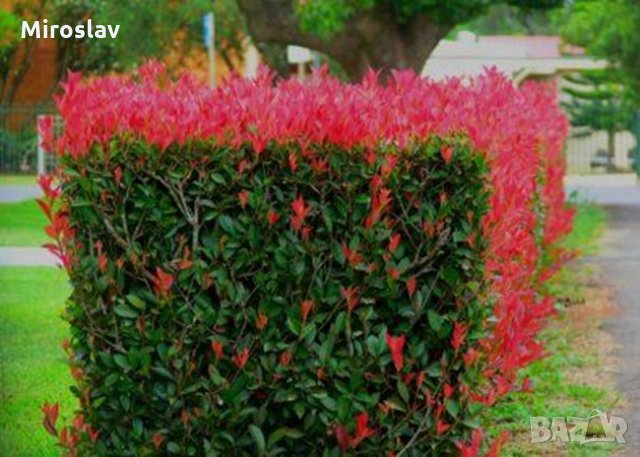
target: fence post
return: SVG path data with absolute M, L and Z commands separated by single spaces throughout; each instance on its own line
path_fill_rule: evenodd
M 38 176 L 46 175 L 46 158 L 44 149 L 42 146 L 42 141 L 40 129 L 37 129 L 37 172 Z M 43 115 L 37 115 L 37 124 L 35 124 L 40 126 Z

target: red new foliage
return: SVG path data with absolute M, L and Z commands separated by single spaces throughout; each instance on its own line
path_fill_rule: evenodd
M 463 356 L 470 364 L 482 359 L 487 384 L 471 394 L 476 401 L 490 404 L 515 387 L 517 370 L 542 355 L 542 345 L 535 339 L 542 320 L 552 312 L 552 299 L 543 295 L 542 284 L 568 256 L 553 244 L 570 230 L 573 214 L 565 207 L 562 180 L 564 169 L 562 149 L 569 124 L 556 103 L 554 87 L 530 82 L 519 89 L 493 69 L 470 81 L 454 78 L 441 83 L 423 79 L 410 72 L 396 72 L 387 85 L 380 85 L 373 71 L 360 84 L 345 84 L 321 71 L 305 84 L 292 80 L 274 83 L 272 75 L 263 71 L 255 80 L 233 79 L 215 89 L 201 85 L 186 75 L 176 82 L 170 82 L 158 64 L 143 66 L 138 77 L 113 76 L 82 83 L 78 74 L 70 74 L 57 103 L 67 128 L 57 139 L 51 135 L 52 122 L 40 126 L 48 131 L 45 143 L 59 153 L 80 158 L 95 144 L 105 144 L 115 136 L 137 137 L 163 150 L 173 143 L 182 145 L 198 139 L 235 147 L 249 145 L 259 156 L 269 142 L 297 145 L 316 170 L 325 170 L 328 164 L 313 151 L 313 144 L 332 144 L 361 154 L 364 161 L 370 161 L 376 144 L 396 144 L 399 150 L 432 135 L 466 134 L 477 150 L 484 151 L 490 164 L 492 189 L 491 208 L 482 225 L 488 244 L 486 270 L 496 302 L 489 336 Z M 46 199 L 42 204 L 52 223 L 50 230 L 57 242 L 49 248 L 58 254 L 66 266 L 70 260 L 64 251 L 66 232 L 64 211 L 53 215 Z M 381 179 L 372 189 L 372 203 L 366 226 L 386 222 L 389 194 Z M 311 209 L 301 196 L 291 206 L 290 220 L 294 231 L 302 231 Z M 157 294 L 169 294 L 173 279 L 160 270 L 154 280 Z M 358 304 L 358 290 L 346 284 L 341 292 L 351 312 Z M 395 368 L 402 369 L 402 350 L 398 338 L 387 337 L 394 356 Z M 458 444 L 463 455 L 474 455 L 482 436 L 477 434 L 471 443 Z M 458 323 L 451 344 L 458 348 L 466 336 L 466 329 Z M 343 449 L 354 442 L 345 429 L 334 430 Z M 248 348 L 232 357 L 240 370 L 249 358 Z M 359 264 L 357 250 L 343 247 L 351 264 Z M 49 201 L 58 198 L 48 181 L 43 183 Z M 304 302 L 300 307 L 305 320 L 314 304 Z M 395 166 L 397 157 L 389 154 L 385 166 L 389 171 Z M 272 210 L 264 217 L 274 225 L 280 216 Z M 415 278 L 405 283 L 410 295 L 416 290 Z M 440 151 L 445 161 L 451 160 L 452 148 Z M 401 237 L 390 241 L 389 252 L 393 253 Z M 425 231 L 438 233 L 438 226 L 425 226 Z M 250 195 L 238 194 L 244 207 Z M 298 165 L 294 156 L 289 164 L 293 171 Z M 222 346 L 213 350 L 222 357 Z
M 386 342 L 390 350 L 393 362 L 398 372 L 401 372 L 404 365 L 404 356 L 403 351 L 405 343 L 405 336 L 403 335 L 397 337 L 387 334 L 386 337 Z

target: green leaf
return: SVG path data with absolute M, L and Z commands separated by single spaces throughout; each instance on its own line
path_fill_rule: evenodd
M 439 314 L 432 310 L 428 310 L 427 315 L 429 323 L 432 329 L 437 332 L 441 327 L 443 322 L 443 319 Z
M 133 420 L 133 430 L 136 435 L 136 436 L 141 437 L 143 433 L 143 425 L 142 421 L 138 418 L 137 418 Z
M 255 443 L 260 455 L 264 455 L 266 450 L 265 439 L 263 434 L 260 428 L 253 424 L 249 426 L 249 431 Z
M 397 389 L 400 396 L 406 404 L 409 402 L 409 392 L 407 387 L 405 383 L 400 379 L 398 379 L 397 384 Z
M 120 316 L 126 318 L 134 318 L 138 317 L 138 313 L 136 310 L 125 304 L 117 305 L 114 309 L 115 313 Z
M 445 406 L 447 410 L 451 415 L 455 417 L 458 415 L 459 411 L 459 407 L 458 403 L 451 399 L 446 399 L 445 402 Z
M 270 449 L 274 447 L 274 445 L 284 438 L 297 439 L 301 438 L 305 435 L 301 431 L 291 428 L 284 427 L 278 429 L 271 434 L 267 442 L 267 448 Z
M 367 346 L 369 351 L 372 355 L 377 356 L 379 355 L 378 350 L 378 342 L 377 338 L 373 335 L 370 335 L 367 339 Z
M 173 376 L 166 368 L 162 367 L 152 367 L 152 371 L 156 372 L 156 373 L 165 377 L 171 380 L 173 380 Z
M 177 443 L 173 442 L 169 442 L 167 445 L 167 449 L 170 453 L 175 454 L 179 454 L 181 450 L 180 451 L 180 447 Z
M 142 310 L 146 309 L 145 308 L 145 303 L 141 298 L 137 296 L 132 294 L 128 294 L 126 297 L 127 301 L 136 308 Z
M 224 231 L 230 234 L 235 234 L 235 224 L 232 218 L 226 215 L 221 215 L 218 219 L 218 221 L 220 225 Z
M 287 319 L 286 323 L 287 327 L 291 332 L 292 333 L 297 336 L 300 334 L 300 322 L 296 320 L 295 320 L 290 317 L 290 318 Z
M 337 409 L 337 404 L 335 400 L 333 398 L 329 397 L 327 393 L 323 392 L 324 393 L 313 394 L 312 396 L 319 400 L 322 405 L 328 410 L 334 413 Z
M 113 357 L 114 362 L 120 367 L 124 369 L 129 369 L 130 367 L 126 356 L 122 354 L 115 354 Z
M 331 335 L 330 337 L 325 340 L 320 347 L 319 354 L 318 353 L 320 360 L 324 363 L 325 361 L 326 363 L 329 358 L 333 349 L 333 347 L 335 340 Z
M 217 173 L 211 173 L 210 176 L 211 180 L 216 183 L 222 185 L 226 185 L 226 181 L 223 176 Z

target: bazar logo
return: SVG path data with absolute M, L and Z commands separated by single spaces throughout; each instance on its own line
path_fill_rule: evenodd
M 627 430 L 627 424 L 624 418 L 609 415 L 599 410 L 594 410 L 586 417 L 554 417 L 550 418 L 541 416 L 530 417 L 531 435 L 531 443 L 538 443 L 552 442 L 558 440 L 562 442 L 576 442 L 580 445 L 597 442 L 611 442 L 616 441 L 620 444 L 625 444 L 624 434 Z

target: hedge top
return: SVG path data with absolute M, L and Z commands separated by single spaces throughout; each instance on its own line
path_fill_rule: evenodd
M 103 77 L 82 83 L 79 74 L 71 73 L 63 86 L 64 92 L 56 101 L 66 124 L 64 134 L 57 141 L 57 151 L 79 156 L 86 152 L 94 142 L 103 143 L 118 135 L 133 135 L 165 150 L 171 143 L 183 144 L 195 140 L 210 140 L 235 147 L 248 143 L 259 154 L 271 140 L 280 143 L 296 142 L 304 149 L 315 143 L 329 143 L 349 149 L 358 146 L 369 147 L 382 142 L 395 144 L 401 148 L 408 142 L 435 134 L 467 133 L 478 149 L 495 152 L 518 143 L 561 143 L 567 128 L 566 119 L 555 102 L 555 92 L 546 84 L 528 83 L 520 90 L 494 68 L 473 79 L 452 78 L 443 83 L 421 78 L 409 71 L 395 72 L 387 85 L 381 85 L 373 71 L 360 84 L 345 84 L 321 70 L 313 75 L 311 82 L 303 83 L 293 79 L 274 84 L 273 75 L 263 70 L 255 80 L 233 78 L 215 89 L 198 83 L 186 74 L 176 82 L 171 81 L 158 63 L 151 63 L 141 68 L 137 77 L 125 76 Z M 52 121 L 47 119 L 42 125 L 45 147 L 53 148 Z

